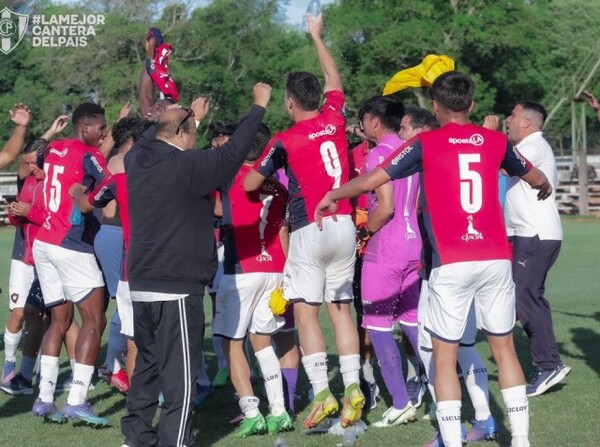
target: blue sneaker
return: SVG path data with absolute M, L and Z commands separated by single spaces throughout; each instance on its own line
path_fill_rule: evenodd
M 83 404 L 77 405 L 70 405 L 67 403 L 64 404 L 62 413 L 69 419 L 80 420 L 94 426 L 104 426 L 108 425 L 108 419 L 97 416 L 94 412 L 92 407 L 90 403 L 84 402 Z
M 360 383 L 360 387 L 366 399 L 365 407 L 371 409 L 371 410 L 376 408 L 378 403 L 377 398 L 380 393 L 380 389 L 376 383 L 371 383 L 361 378 Z
M 8 384 L 0 383 L 0 389 L 6 393 L 12 395 L 33 395 L 33 389 L 32 382 L 28 380 L 19 372 Z
M 212 385 L 204 386 L 197 385 L 196 388 L 197 392 L 196 396 L 194 400 L 194 408 L 199 409 L 206 399 L 214 395 L 216 389 Z
M 445 447 L 445 445 L 441 436 L 440 432 L 438 430 L 438 432 L 435 439 L 434 439 L 430 442 L 423 445 L 422 447 Z M 465 445 L 467 444 L 467 432 L 463 425 L 462 427 L 461 425 L 461 430 L 462 444 Z
M 52 422 L 61 424 L 67 421 L 67 418 L 63 414 L 59 412 L 55 403 L 46 403 L 37 398 L 33 406 L 32 411 L 35 416 L 43 417 L 46 420 Z
M 16 375 L 16 362 L 9 361 L 5 361 L 3 369 L 2 377 L 0 381 L 3 384 L 8 384 Z
M 494 418 L 490 415 L 486 420 L 472 420 L 473 428 L 467 433 L 467 440 L 470 442 L 476 442 L 486 440 L 493 440 L 497 437 L 499 429 L 497 424 Z
M 556 368 L 548 370 L 536 369 L 530 377 L 529 382 L 526 387 L 526 393 L 528 397 L 534 397 L 542 394 L 552 387 L 560 383 L 570 372 L 572 368 L 561 362 Z
M 424 395 L 426 391 L 426 385 L 423 380 L 421 376 L 416 376 L 406 382 L 406 386 L 409 397 L 412 404 L 414 408 L 419 408 L 422 404 L 422 400 Z

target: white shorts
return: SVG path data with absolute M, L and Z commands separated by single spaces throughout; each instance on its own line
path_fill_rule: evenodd
M 30 290 L 35 277 L 35 268 L 19 260 L 11 259 L 9 279 L 9 308 L 11 311 L 16 308 L 24 308 Z
M 284 272 L 284 296 L 291 302 L 301 301 L 311 304 L 318 304 L 336 302 L 352 302 L 355 255 L 355 227 L 350 216 L 343 215 L 338 217 L 337 223 L 330 217 L 323 218 L 323 231 L 319 230 L 316 224 L 312 223 L 291 233 L 289 251 Z
M 94 240 L 94 251 L 99 262 L 106 281 L 106 284 L 110 297 L 115 297 L 117 292 L 117 285 L 119 281 L 123 254 L 123 231 L 121 226 L 107 225 L 102 224 Z
M 217 258 L 218 260 L 217 271 L 213 280 L 211 284 L 208 288 L 208 294 L 217 293 L 222 278 L 224 273 L 224 244 L 220 241 L 217 245 Z
M 116 292 L 117 309 L 121 320 L 121 334 L 133 339 L 134 333 L 134 323 L 132 302 L 128 282 L 119 280 Z
M 470 307 L 473 302 L 478 327 L 491 335 L 504 335 L 511 332 L 515 323 L 515 289 L 512 277 L 511 262 L 507 260 L 491 260 L 450 263 L 433 269 L 429 279 L 429 303 L 424 316 L 425 320 L 424 328 L 433 336 L 447 342 L 456 343 L 460 341 L 465 331 Z
M 428 288 L 428 281 L 423 280 L 421 284 L 421 288 L 418 307 L 418 326 L 419 330 L 418 337 L 419 348 L 428 351 L 432 351 L 431 334 L 425 330 L 425 322 L 429 299 Z M 462 337 L 460 340 L 460 346 L 469 347 L 475 345 L 477 333 L 478 331 L 474 305 L 473 303 L 470 308 L 465 329 Z
M 219 335 L 226 338 L 237 340 L 243 339 L 249 331 L 255 334 L 270 335 L 275 333 L 285 325 L 285 318 L 274 316 L 269 306 L 269 300 L 272 291 L 281 286 L 283 274 L 279 273 L 245 273 L 247 274 L 223 275 L 216 299 L 216 312 L 213 324 L 213 335 Z
M 45 306 L 50 307 L 68 300 L 76 303 L 87 297 L 93 289 L 105 286 L 103 278 L 94 255 L 89 253 L 83 253 L 35 240 L 33 246 L 33 253 L 37 272 L 41 287 Z

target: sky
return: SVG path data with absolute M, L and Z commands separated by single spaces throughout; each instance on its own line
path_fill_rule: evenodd
M 310 1 L 311 0 L 289 0 L 289 3 L 285 10 L 286 15 L 288 23 L 296 25 L 300 25 L 302 21 L 303 16 Z M 56 3 L 64 3 L 62 4 L 76 3 L 78 0 L 56 0 Z M 324 6 L 334 2 L 334 0 L 320 0 L 323 7 Z M 210 0 L 201 0 L 196 3 L 201 5 L 210 3 Z

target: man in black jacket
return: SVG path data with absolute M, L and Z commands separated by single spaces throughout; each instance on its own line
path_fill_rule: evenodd
M 259 82 L 254 88 L 254 104 L 229 141 L 217 151 L 188 150 L 195 145 L 196 124 L 208 114 L 208 101 L 202 97 L 196 104 L 196 117 L 191 110 L 173 109 L 165 111 L 160 117 L 157 125 L 146 133 L 125 158 L 131 225 L 130 252 L 128 262 L 129 281 L 134 310 L 134 337 L 139 352 L 127 400 L 128 413 L 120 422 L 126 445 L 133 447 L 159 446 L 191 446 L 195 444 L 191 428 L 191 407 L 194 385 L 199 370 L 204 328 L 203 297 L 205 287 L 213 278 L 217 265 L 213 223 L 213 213 L 209 193 L 233 177 L 245 160 L 270 98 L 270 86 Z M 164 394 L 164 406 L 157 433 L 152 422 L 157 408 L 159 392 Z

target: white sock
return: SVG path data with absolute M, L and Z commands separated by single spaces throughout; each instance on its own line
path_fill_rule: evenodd
M 354 383 L 359 383 L 360 359 L 360 354 L 352 354 L 350 355 L 339 355 L 340 372 L 342 375 L 344 387 L 348 387 L 350 385 Z
M 259 407 L 260 400 L 255 396 L 245 396 L 240 398 L 239 403 L 240 408 L 245 417 L 249 419 L 257 416 L 260 414 Z
M 285 406 L 281 368 L 279 360 L 272 346 L 267 347 L 255 353 L 257 359 L 263 376 L 265 389 L 269 403 L 272 416 L 278 416 L 282 414 L 286 411 Z
M 116 373 L 122 368 L 120 360 L 126 350 L 127 341 L 127 337 L 121 333 L 121 320 L 118 311 L 114 311 L 109 330 L 109 334 L 105 364 L 111 373 Z
M 41 355 L 40 362 L 40 371 L 39 398 L 46 403 L 52 403 L 54 400 L 54 393 L 59 370 L 59 357 Z
M 446 401 L 438 401 L 436 413 L 440 431 L 445 447 L 462 447 L 461 418 L 461 401 L 456 401 L 448 400 Z
M 489 406 L 488 372 L 485 364 L 474 347 L 460 347 L 458 354 L 458 362 L 463 373 L 463 378 L 475 412 L 475 419 L 480 420 L 486 420 L 491 414 Z
M 77 363 L 75 363 L 73 374 L 73 379 L 67 400 L 68 405 L 80 405 L 85 402 L 87 394 L 92 378 L 94 371 L 94 365 L 88 365 Z
M 313 389 L 313 392 L 315 396 L 322 391 L 329 388 L 329 385 L 327 371 L 327 354 L 324 352 L 320 352 L 305 356 L 302 357 L 302 363 Z
M 433 401 L 435 404 L 436 400 L 434 386 L 433 352 L 429 350 L 420 349 L 420 356 L 424 369 L 425 374 L 427 378 L 427 386 Z
M 5 328 L 4 338 L 5 350 L 5 361 L 10 362 L 16 362 L 16 355 L 23 331 L 21 330 L 16 333 L 9 332 L 8 328 Z
M 218 369 L 228 368 L 227 360 L 222 346 L 222 337 L 213 335 L 213 346 L 214 352 L 217 358 Z
M 526 386 L 523 385 L 501 390 L 504 402 L 506 406 L 511 429 L 512 439 L 512 447 L 530 447 L 528 436 L 529 432 L 529 420 L 528 399 L 526 395 Z
M 370 359 L 368 360 L 364 360 L 362 363 L 361 370 L 362 368 L 363 377 L 365 381 L 371 384 L 375 383 L 374 370 Z
M 206 387 L 211 385 L 211 381 L 208 376 L 206 367 L 205 358 L 204 352 L 202 350 L 201 355 L 201 362 L 198 376 L 197 381 L 196 383 L 200 386 Z
M 74 374 L 75 367 L 76 363 L 76 359 L 74 358 L 70 358 L 69 360 L 71 371 L 71 376 L 75 375 Z

